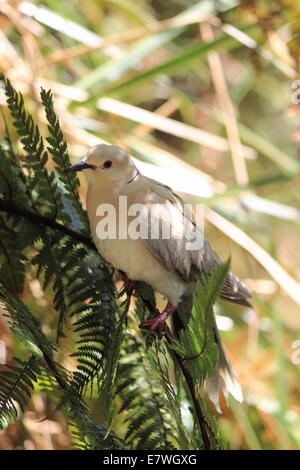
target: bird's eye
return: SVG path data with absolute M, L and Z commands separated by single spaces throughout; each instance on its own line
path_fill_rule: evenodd
M 108 169 L 109 168 L 112 166 L 112 161 L 108 160 L 104 162 L 103 167 L 104 168 Z

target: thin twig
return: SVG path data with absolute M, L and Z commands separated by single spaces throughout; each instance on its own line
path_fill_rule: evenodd
M 75 239 L 84 244 L 88 247 L 97 251 L 96 247 L 93 242 L 91 238 L 58 222 L 47 217 L 32 211 L 28 209 L 23 208 L 17 205 L 12 201 L 0 200 L 0 212 L 6 212 L 23 217 L 27 219 L 40 225 L 46 226 L 70 236 Z
M 174 351 L 172 351 L 176 360 L 178 363 L 183 375 L 185 379 L 195 408 L 197 419 L 201 432 L 203 440 L 205 450 L 211 450 L 211 445 L 208 433 L 209 426 L 206 420 L 202 411 L 201 403 L 199 395 L 195 388 L 193 379 L 183 359 Z M 171 335 L 170 331 L 165 337 L 168 343 L 172 344 Z
M 58 372 L 54 363 L 51 358 L 47 354 L 43 352 L 43 357 L 49 368 L 52 372 L 55 379 L 61 389 L 65 391 L 67 390 L 67 384 L 61 377 Z

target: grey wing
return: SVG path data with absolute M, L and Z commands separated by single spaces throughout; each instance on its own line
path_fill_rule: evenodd
M 204 236 L 188 207 L 179 196 L 174 193 L 172 189 L 153 180 L 149 180 L 150 184 L 150 191 L 154 194 L 152 199 L 158 205 L 157 209 L 152 216 L 151 223 L 149 227 L 153 228 L 153 222 L 159 226 L 159 230 L 156 230 L 156 238 L 153 237 L 153 233 L 148 233 L 148 237 L 145 241 L 148 248 L 152 254 L 162 265 L 167 270 L 174 273 L 185 282 L 192 282 L 199 278 L 202 273 L 210 273 L 221 263 L 220 259 Z M 242 284 L 240 280 L 229 272 L 220 294 L 220 296 L 226 300 L 244 305 L 250 305 L 246 299 L 252 296 L 247 288 Z M 193 248 L 197 247 L 197 249 L 191 249 L 191 242 Z
M 152 194 L 151 215 L 151 221 L 147 240 L 145 240 L 148 248 L 156 259 L 163 265 L 165 269 L 178 275 L 183 281 L 187 282 L 195 280 L 194 266 L 201 264 L 202 247 L 204 238 L 203 234 L 197 225 L 191 212 L 179 196 L 178 196 L 168 187 L 150 179 L 150 190 Z M 193 234 L 198 236 L 199 242 L 199 250 L 187 250 L 187 244 Z

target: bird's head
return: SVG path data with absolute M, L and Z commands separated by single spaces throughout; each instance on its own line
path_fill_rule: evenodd
M 76 164 L 69 167 L 64 172 L 82 171 L 88 169 L 90 172 L 92 179 L 96 179 L 100 183 L 124 183 L 124 184 L 134 178 L 138 171 L 137 170 L 132 159 L 126 151 L 115 145 L 99 144 L 91 148 L 88 152 L 85 158 L 84 158 Z

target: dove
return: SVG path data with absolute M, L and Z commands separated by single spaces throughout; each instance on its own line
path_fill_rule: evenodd
M 106 144 L 98 144 L 91 148 L 82 160 L 68 168 L 67 172 L 88 170 L 90 178 L 87 192 L 86 203 L 92 237 L 99 253 L 108 263 L 126 274 L 128 280 L 145 282 L 168 300 L 164 310 L 156 317 L 144 321 L 140 326 L 147 327 L 161 336 L 167 318 L 178 315 L 177 322 L 180 328 L 186 326 L 188 318 L 187 312 L 191 307 L 197 279 L 204 273 L 209 275 L 222 261 L 208 242 L 194 217 L 181 198 L 169 187 L 144 175 L 137 169 L 133 160 L 128 153 L 118 146 Z M 226 356 L 217 327 L 215 322 L 215 339 L 219 348 L 219 361 L 217 371 L 208 380 L 208 394 L 219 412 L 219 387 L 226 394 L 231 393 L 237 400 L 242 401 L 242 393 L 231 364 Z M 245 285 L 229 271 L 220 293 L 220 298 L 245 306 L 251 306 L 247 299 L 252 296 Z M 196 241 L 199 245 L 192 246 Z

